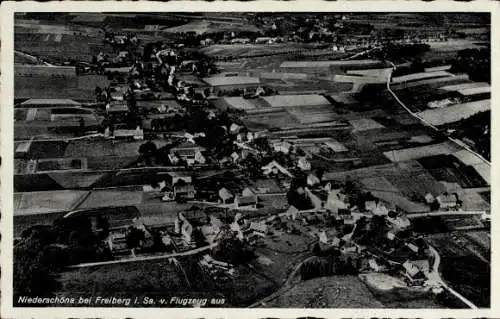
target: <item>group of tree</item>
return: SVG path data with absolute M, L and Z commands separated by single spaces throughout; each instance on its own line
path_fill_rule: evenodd
M 461 50 L 457 52 L 457 56 L 452 65 L 450 72 L 459 73 L 465 73 L 469 75 L 469 79 L 473 81 L 482 82 L 486 82 L 491 83 L 491 56 L 490 48 L 480 48 L 478 49 L 467 49 Z
M 255 258 L 255 254 L 244 242 L 239 239 L 230 231 L 226 231 L 225 235 L 221 236 L 218 241 L 218 245 L 213 248 L 213 252 L 214 258 L 223 261 L 233 264 L 241 264 L 246 263 L 254 258 Z
M 408 44 L 398 44 L 390 42 L 379 49 L 372 51 L 369 55 L 383 61 L 400 62 L 413 61 L 416 59 L 421 58 L 422 55 L 430 50 L 430 46 L 424 43 Z
M 72 218 L 63 218 L 55 221 L 52 226 L 36 225 L 24 231 L 21 235 L 21 240 L 14 246 L 14 265 L 13 270 L 14 296 L 50 296 L 61 287 L 58 281 L 58 272 L 68 265 L 84 262 L 107 260 L 112 258 L 109 248 L 103 244 L 103 240 L 109 231 L 109 223 L 103 218 L 97 218 L 96 227 L 100 232 L 94 232 L 90 220 L 84 216 L 79 216 Z
M 343 258 L 338 250 L 336 249 L 329 252 L 329 254 L 321 257 L 315 257 L 302 265 L 300 269 L 301 280 L 307 280 L 319 277 L 338 275 L 344 275 L 355 274 L 359 273 L 360 263 L 359 259 L 351 257 Z

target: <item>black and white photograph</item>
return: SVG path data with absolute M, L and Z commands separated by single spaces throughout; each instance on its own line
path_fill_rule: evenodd
M 2 209 L 2 217 L 12 219 L 12 307 L 141 308 L 236 308 L 491 309 L 491 125 L 492 15 L 486 12 L 311 12 L 306 8 L 301 12 L 254 11 L 170 12 L 15 12 L 13 29 L 12 156 L 12 213 Z

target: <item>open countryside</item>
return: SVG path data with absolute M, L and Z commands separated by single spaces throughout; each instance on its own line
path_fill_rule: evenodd
M 40 13 L 16 13 L 14 51 L 14 306 L 35 306 L 19 297 L 91 298 L 93 306 L 105 306 L 94 297 L 105 295 L 151 301 L 118 305 L 137 307 L 364 308 L 490 308 L 491 134 L 490 15 L 481 13 L 303 13 L 238 12 L 188 13 Z M 176 298 L 220 300 L 212 303 L 159 302 Z

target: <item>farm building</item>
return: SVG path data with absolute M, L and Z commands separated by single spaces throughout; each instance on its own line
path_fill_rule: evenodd
M 227 77 L 220 76 L 216 77 L 203 78 L 203 81 L 210 86 L 211 91 L 215 94 L 218 94 L 227 91 L 238 89 L 256 89 L 260 84 L 260 79 L 256 77 L 242 76 L 229 76 Z

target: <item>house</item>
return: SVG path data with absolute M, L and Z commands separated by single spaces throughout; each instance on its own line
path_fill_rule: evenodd
M 160 192 L 167 186 L 165 181 L 161 181 L 158 185 L 144 185 L 143 188 L 143 192 L 146 193 L 153 193 Z
M 394 240 L 396 237 L 394 233 L 389 231 L 388 233 L 387 231 L 386 237 L 390 240 Z
M 304 190 L 307 196 L 308 196 L 312 203 L 315 209 L 322 209 L 324 206 L 324 202 L 316 195 L 312 192 L 306 187 Z
M 293 205 L 288 208 L 288 209 L 285 213 L 285 215 L 289 218 L 295 221 L 299 214 L 299 210 L 295 207 Z
M 435 201 L 435 197 L 430 193 L 426 193 L 428 194 L 425 194 L 424 198 L 427 204 L 431 204 Z
M 249 196 L 255 196 L 256 194 L 257 193 L 253 191 L 253 190 L 248 187 L 246 187 L 242 192 L 242 196 L 246 197 Z
M 323 231 L 318 234 L 319 242 L 323 243 L 324 244 L 328 244 L 328 237 L 326 233 L 327 232 L 323 230 Z
M 291 147 L 292 149 L 292 144 L 286 141 L 281 141 L 277 142 L 274 142 L 272 145 L 273 150 L 276 152 L 281 152 L 285 154 L 289 154 Z
M 402 265 L 404 267 L 405 271 L 405 276 L 406 274 L 409 278 L 413 278 L 417 276 L 417 275 L 420 271 L 417 266 L 413 264 L 410 260 L 406 260 Z
M 175 198 L 193 199 L 195 196 L 196 192 L 194 186 L 191 184 L 178 183 L 173 186 L 174 199 Z
M 189 245 L 193 243 L 192 232 L 193 234 L 193 227 L 189 221 L 184 217 L 183 213 L 179 213 L 175 222 L 175 230 L 181 235 L 184 242 Z
M 235 163 L 240 159 L 240 155 L 237 152 L 233 152 L 230 156 L 233 162 Z
M 268 232 L 268 226 L 263 222 L 252 222 L 250 225 L 249 229 L 253 231 L 253 233 L 258 235 L 262 237 L 266 236 L 266 235 Z
M 351 215 L 342 215 L 342 218 L 344 225 L 352 225 L 356 223 L 356 219 Z
M 403 214 L 401 214 L 394 217 L 386 216 L 386 219 L 390 224 L 393 230 L 397 232 L 398 231 L 404 230 L 408 228 L 411 224 L 407 216 Z
M 229 128 L 230 133 L 232 134 L 236 134 L 240 133 L 240 132 L 243 127 L 235 123 L 232 123 L 230 127 Z
M 309 174 L 307 177 L 307 185 L 312 186 L 314 186 L 320 183 L 320 182 L 319 178 L 315 175 L 313 174 Z
M 330 211 L 337 214 L 339 213 L 339 210 L 344 210 L 348 208 L 348 205 L 344 202 L 343 197 L 339 190 L 331 190 L 328 195 L 326 205 L 325 203 L 325 208 Z
M 378 263 L 377 262 L 375 258 L 370 258 L 368 261 L 369 266 L 373 271 L 377 272 L 381 272 L 386 270 L 388 268 Z
M 205 239 L 208 244 L 212 244 L 215 240 L 220 230 L 220 228 L 219 228 L 214 225 L 204 225 L 200 227 L 200 231 L 201 231 Z
M 251 196 L 242 196 L 236 197 L 234 203 L 235 201 L 236 206 L 240 208 L 240 207 L 244 207 L 249 208 L 256 209 L 258 205 L 258 197 L 254 195 L 249 195 Z
M 457 196 L 453 194 L 444 193 L 436 197 L 437 203 L 438 202 L 441 209 L 448 209 L 455 208 L 457 205 Z
M 242 133 L 238 133 L 236 137 L 236 140 L 239 142 L 244 142 L 246 139 L 246 134 Z
M 128 250 L 128 246 L 126 240 L 126 228 L 119 228 L 121 229 L 112 230 L 106 240 L 109 248 L 111 252 L 123 251 Z
M 297 165 L 301 170 L 306 171 L 310 170 L 311 168 L 311 164 L 304 155 L 303 157 L 299 157 L 297 164 Z
M 375 215 L 381 216 L 385 216 L 388 215 L 389 211 L 383 202 L 379 200 L 375 200 L 373 201 L 367 201 L 365 202 L 365 206 L 366 210 L 371 212 Z
M 178 164 L 179 162 L 179 158 L 172 152 L 171 151 L 168 155 L 168 158 L 171 164 L 174 165 Z
M 176 155 L 180 158 L 186 161 L 188 165 L 192 165 L 196 163 L 203 164 L 207 161 L 206 160 L 204 156 L 203 156 L 201 152 L 201 148 L 197 147 L 187 147 L 183 148 L 178 148 L 172 149 L 175 155 Z
M 182 181 L 187 184 L 193 183 L 192 182 L 192 177 L 188 175 L 180 173 L 174 172 L 168 172 L 167 177 L 168 175 L 168 183 L 169 181 L 170 185 L 174 185 Z
M 411 243 L 406 243 L 405 246 L 409 248 L 412 252 L 417 253 L 418 253 L 419 249 L 417 246 Z
M 273 160 L 268 164 L 262 167 L 263 173 L 266 175 L 276 175 L 276 174 L 280 173 L 289 177 L 292 178 L 294 177 L 293 174 L 277 162 Z
M 225 188 L 221 188 L 218 193 L 219 194 L 219 198 L 223 204 L 229 204 L 233 201 L 234 197 L 232 193 L 228 190 Z
M 254 140 L 255 136 L 256 135 L 252 132 L 248 132 L 246 136 L 246 140 L 249 142 L 252 142 Z

